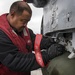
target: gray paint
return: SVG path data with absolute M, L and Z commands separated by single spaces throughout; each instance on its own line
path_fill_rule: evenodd
M 49 0 L 48 4 L 44 7 L 44 29 L 43 27 L 44 31 L 44 34 L 48 32 L 51 32 L 59 30 L 63 30 L 68 29 L 75 28 L 75 0 Z

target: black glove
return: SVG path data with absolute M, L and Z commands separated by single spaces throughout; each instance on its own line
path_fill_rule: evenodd
M 40 44 L 40 49 L 47 49 L 54 43 L 55 43 L 54 39 L 52 38 L 43 36 L 43 37 Z
M 48 55 L 50 60 L 57 56 L 58 56 L 64 53 L 65 51 L 65 47 L 62 45 L 55 43 L 57 44 L 52 44 L 48 49 L 48 51 L 47 49 Z

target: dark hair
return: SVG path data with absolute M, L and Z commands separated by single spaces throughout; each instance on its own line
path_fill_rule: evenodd
M 30 7 L 26 2 L 22 1 L 17 1 L 13 3 L 10 8 L 10 13 L 14 12 L 18 14 L 19 15 L 21 15 L 24 10 L 25 10 L 31 14 L 32 14 L 32 11 Z

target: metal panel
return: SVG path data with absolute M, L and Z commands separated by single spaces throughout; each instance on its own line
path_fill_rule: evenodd
M 46 6 L 44 8 L 44 22 L 43 20 L 44 24 L 44 28 L 42 29 L 44 29 L 44 33 L 51 32 L 59 30 L 63 30 L 68 29 L 75 28 L 75 0 L 50 0 Z

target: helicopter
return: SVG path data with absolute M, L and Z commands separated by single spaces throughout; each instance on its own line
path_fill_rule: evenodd
M 37 8 L 43 8 L 43 14 L 41 22 L 41 34 L 46 35 L 44 36 L 54 38 L 54 40 L 60 44 L 64 45 L 66 49 L 66 53 L 51 60 L 47 68 L 42 69 L 43 75 L 75 75 L 75 64 L 74 66 L 75 62 L 75 0 L 23 0 L 26 1 L 29 3 L 31 3 Z

